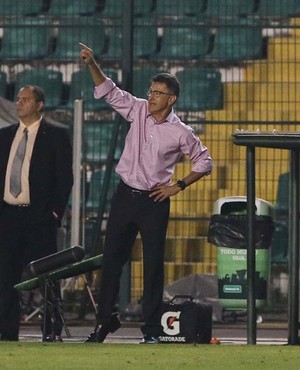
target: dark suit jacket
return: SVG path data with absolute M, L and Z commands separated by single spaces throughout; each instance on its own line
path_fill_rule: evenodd
M 72 155 L 72 149 L 68 132 L 65 128 L 59 127 L 48 123 L 42 119 L 36 138 L 32 154 L 29 173 L 30 194 L 31 206 L 37 213 L 50 212 L 54 212 L 59 216 L 59 220 L 63 216 L 73 184 Z M 3 205 L 4 188 L 6 171 L 11 145 L 19 125 L 11 125 L 0 130 L 0 211 Z

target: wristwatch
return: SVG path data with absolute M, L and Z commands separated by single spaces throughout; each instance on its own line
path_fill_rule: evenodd
M 179 179 L 176 184 L 177 184 L 178 187 L 182 190 L 184 190 L 186 187 L 187 186 L 184 180 L 183 179 Z

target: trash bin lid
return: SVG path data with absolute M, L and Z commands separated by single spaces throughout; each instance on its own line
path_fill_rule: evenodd
M 220 198 L 214 203 L 213 210 L 213 214 L 237 214 L 238 210 L 240 212 L 238 214 L 246 214 L 247 200 L 247 196 L 230 196 L 226 197 Z M 256 215 L 265 215 L 270 216 L 273 218 L 275 214 L 274 205 L 267 201 L 256 197 L 255 201 L 256 211 Z M 245 203 L 243 208 L 240 204 Z

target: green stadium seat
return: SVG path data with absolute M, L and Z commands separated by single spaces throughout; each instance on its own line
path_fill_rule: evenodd
M 288 207 L 289 201 L 289 174 L 288 172 L 280 175 L 278 181 L 278 187 L 276 204 L 275 206 L 276 212 L 283 213 L 288 213 L 289 205 Z
M 102 122 L 96 121 L 86 121 L 84 124 L 85 151 L 84 157 L 87 162 L 91 164 L 102 164 L 106 162 L 111 143 L 115 122 L 116 121 L 106 121 Z M 118 145 L 116 149 L 115 156 L 116 160 L 120 158 L 121 150 L 121 145 Z
M 97 11 L 98 5 L 98 0 L 83 0 L 85 1 L 79 0 L 51 0 L 49 7 L 46 14 L 49 15 L 58 17 L 63 16 L 89 15 L 93 15 Z
M 158 40 L 157 29 L 155 26 L 141 25 L 136 25 L 134 31 L 134 40 L 133 55 L 135 59 L 146 59 L 150 58 L 155 55 L 156 55 L 158 47 Z M 108 38 L 108 46 L 106 50 L 101 57 L 104 60 L 109 60 L 120 61 L 122 58 L 122 31 L 121 27 L 116 26 L 108 28 L 107 32 Z
M 45 57 L 49 51 L 52 27 L 47 20 L 30 17 L 19 17 L 13 23 L 8 21 L 3 23 L 3 34 L 0 53 L 0 59 L 4 62 L 18 62 L 18 63 L 30 60 L 41 59 Z
M 200 68 L 190 67 L 176 73 L 176 76 L 180 82 L 182 87 L 182 91 L 175 106 L 176 110 L 183 111 L 200 111 L 217 109 L 221 109 L 223 105 L 223 86 L 221 80 L 221 73 L 217 70 L 213 68 Z
M 277 18 L 296 17 L 300 15 L 300 0 L 260 0 L 258 6 L 258 16 L 265 18 Z
M 102 16 L 106 18 L 121 18 L 122 14 L 122 5 L 120 1 L 121 0 L 105 0 L 105 4 L 103 9 L 101 13 Z M 134 2 L 134 16 L 143 16 L 151 12 L 153 8 L 153 0 L 138 0 Z
M 205 15 L 213 17 L 229 17 L 236 16 L 249 15 L 253 13 L 255 9 L 256 0 L 207 0 L 207 4 L 204 13 Z
M 1 71 L 0 72 L 0 97 L 5 98 L 6 98 L 6 94 L 7 90 L 6 92 L 7 84 L 7 74 L 5 72 Z
M 106 169 L 95 170 L 92 174 L 91 179 L 89 186 L 88 194 L 86 204 L 86 210 L 88 214 L 91 212 L 97 212 L 99 206 L 101 190 L 102 188 Z M 113 169 L 112 171 L 110 179 L 109 191 L 107 197 L 106 211 L 108 211 L 110 207 L 110 201 L 115 190 L 120 180 L 119 176 Z
M 102 110 L 111 109 L 110 105 L 107 104 L 104 99 L 94 99 L 94 83 L 92 78 L 88 69 L 84 69 L 72 73 L 71 78 L 69 97 L 67 103 L 60 108 L 65 109 L 73 109 L 75 99 L 84 99 L 84 111 L 97 111 Z M 116 70 L 104 70 L 104 71 L 108 77 L 112 78 L 114 82 L 118 83 L 118 74 Z
M 105 43 L 105 30 L 102 21 L 97 17 L 87 17 L 77 17 L 67 18 L 60 22 L 58 26 L 58 31 L 55 50 L 47 56 L 47 60 L 59 63 L 76 62 L 79 60 L 79 55 L 80 49 L 79 42 L 82 42 L 92 48 L 96 57 L 101 55 L 103 51 Z
M 46 101 L 45 108 L 47 110 L 52 110 L 58 108 L 62 104 L 63 90 L 63 77 L 61 72 L 42 68 L 40 69 L 35 69 L 25 70 L 16 74 L 15 89 L 14 97 L 16 100 L 16 96 L 20 88 L 25 85 L 30 84 L 37 85 L 43 88 L 45 92 Z
M 263 45 L 262 30 L 262 26 L 260 22 L 255 20 L 241 19 L 234 19 L 226 20 L 216 27 L 216 33 L 214 39 L 212 51 L 205 58 L 204 60 L 230 63 L 256 59 L 260 58 L 262 54 Z
M 207 54 L 210 48 L 211 42 L 211 27 L 204 23 L 199 23 L 194 26 L 183 25 L 171 26 L 167 26 L 163 28 L 163 32 L 160 49 L 156 57 L 159 59 L 169 59 L 184 60 L 197 59 Z
M 32 15 L 37 15 L 43 12 L 44 0 L 31 0 L 29 5 L 27 1 L 23 0 L 1 0 L 0 5 L 0 18 L 4 16 L 9 16 Z
M 138 97 L 147 99 L 147 95 L 146 95 L 148 87 L 150 86 L 152 77 L 158 73 L 163 71 L 153 67 L 148 67 L 146 68 L 137 68 L 133 69 L 133 95 Z
M 176 17 L 191 16 L 195 15 L 199 13 L 204 10 L 206 0 L 160 0 L 156 2 L 156 7 L 154 12 L 156 16 L 161 17 Z

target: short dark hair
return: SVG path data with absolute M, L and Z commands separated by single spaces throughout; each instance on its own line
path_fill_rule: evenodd
M 40 86 L 34 85 L 26 85 L 22 87 L 25 88 L 29 88 L 31 89 L 35 99 L 36 99 L 36 103 L 37 102 L 43 101 L 41 102 L 45 103 L 45 95 L 44 91 Z
M 167 86 L 169 90 L 169 92 L 173 94 L 178 98 L 180 93 L 180 84 L 176 76 L 172 74 L 166 72 L 162 72 L 152 77 L 152 82 L 154 82 L 165 83 Z

